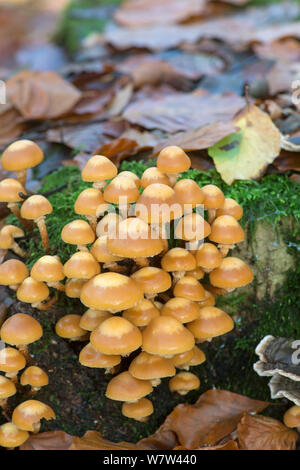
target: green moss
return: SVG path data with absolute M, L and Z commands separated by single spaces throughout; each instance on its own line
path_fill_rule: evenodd
M 90 34 L 95 32 L 102 33 L 109 18 L 93 18 L 92 15 L 86 17 L 77 17 L 74 13 L 75 10 L 94 9 L 98 7 L 103 7 L 111 5 L 116 5 L 123 0 L 71 0 L 63 14 L 55 38 L 56 42 L 67 50 L 71 54 L 76 53 L 83 39 Z

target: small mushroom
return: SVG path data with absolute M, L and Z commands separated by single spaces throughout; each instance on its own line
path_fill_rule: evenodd
M 6 423 L 0 426 L 0 446 L 11 450 L 22 445 L 27 441 L 29 437 L 29 433 L 27 431 L 19 429 L 15 424 L 11 423 Z
M 176 319 L 168 316 L 161 316 L 153 319 L 150 323 L 143 331 L 143 337 L 142 350 L 150 354 L 162 356 L 167 358 L 172 356 L 189 350 L 193 348 L 195 343 L 193 335 Z
M 300 406 L 294 405 L 285 412 L 283 419 L 285 425 L 290 428 L 296 428 L 299 433 L 300 431 Z
M 35 433 L 39 432 L 41 424 L 40 422 L 42 419 L 51 420 L 56 418 L 55 414 L 51 407 L 39 401 L 35 400 L 27 400 L 22 403 L 15 408 L 13 412 L 12 419 L 13 422 L 19 429 Z
M 20 384 L 23 386 L 30 385 L 32 394 L 36 393 L 37 392 L 43 387 L 48 385 L 49 383 L 49 378 L 46 372 L 41 369 L 40 367 L 35 366 L 31 366 L 27 368 L 26 368 L 22 374 L 20 378 Z
M 81 328 L 87 331 L 92 331 L 96 329 L 104 320 L 111 317 L 111 315 L 109 312 L 101 310 L 88 309 L 81 317 L 79 325 L 80 327 Z
M 204 200 L 204 194 L 199 186 L 194 180 L 190 179 L 182 179 L 175 184 L 173 188 L 176 194 L 178 200 L 182 207 L 184 214 L 192 213 L 194 208 L 201 205 Z
M 133 403 L 126 403 L 128 402 L 123 403 L 122 408 L 122 413 L 125 417 L 133 419 L 140 422 L 146 422 L 151 414 L 153 413 L 154 409 L 151 401 L 145 398 L 141 398 L 141 399 Z
M 87 282 L 86 280 L 80 279 L 69 279 L 66 281 L 65 288 L 65 293 L 67 297 L 72 298 L 80 298 L 82 288 Z
M 171 276 L 167 272 L 162 269 L 154 267 L 144 267 L 132 274 L 131 278 L 135 280 L 141 287 L 145 294 L 145 297 L 151 300 L 155 298 L 157 294 L 167 291 L 171 287 L 172 283 Z
M 205 294 L 203 286 L 198 282 L 198 280 L 193 277 L 185 276 L 179 280 L 175 285 L 173 292 L 175 297 L 180 297 L 191 300 L 197 302 L 204 300 Z
M 116 256 L 133 259 L 139 266 L 148 266 L 149 262 L 149 258 L 159 254 L 163 249 L 163 245 L 162 240 L 158 237 L 152 237 L 150 228 L 146 222 L 138 218 L 127 218 L 119 223 L 117 229 L 117 233 L 109 233 L 107 240 L 107 247 L 110 253 Z
M 218 217 L 222 215 L 229 215 L 233 217 L 237 220 L 240 220 L 243 216 L 243 209 L 234 199 L 230 198 L 225 198 L 224 203 L 220 208 L 216 210 L 216 217 Z
M 80 193 L 75 202 L 74 206 L 74 210 L 77 214 L 85 216 L 94 232 L 96 231 L 97 221 L 97 217 L 99 213 L 103 213 L 108 209 L 108 205 L 104 200 L 101 191 L 95 188 L 87 188 Z
M 113 162 L 104 156 L 100 155 L 93 155 L 88 161 L 84 167 L 81 173 L 82 181 L 93 182 L 93 187 L 100 190 L 104 188 L 107 180 L 114 178 L 117 174 L 118 171 L 116 166 L 113 163 Z
M 200 310 L 199 318 L 187 324 L 187 329 L 194 335 L 198 342 L 211 341 L 212 338 L 225 334 L 232 330 L 234 327 L 234 323 L 231 317 L 227 313 L 220 309 L 215 307 L 205 307 Z
M 166 358 L 149 354 L 143 351 L 138 356 L 134 358 L 129 367 L 129 371 L 132 376 L 138 379 L 143 380 L 149 380 L 153 387 L 157 386 L 161 383 L 161 379 L 167 377 L 173 376 L 176 372 L 171 360 Z
M 201 308 L 209 306 L 214 306 L 215 304 L 215 298 L 213 294 L 209 291 L 205 289 L 204 288 L 204 293 L 205 295 L 203 300 L 198 302 L 199 307 Z
M 96 350 L 104 354 L 111 355 L 117 355 L 126 356 L 140 347 L 142 343 L 142 335 L 138 328 L 123 317 L 114 316 L 105 320 L 91 333 L 90 342 Z
M 4 169 L 8 171 L 13 171 L 17 172 L 17 178 L 24 188 L 26 187 L 26 182 L 27 170 L 36 166 L 43 161 L 44 157 L 43 152 L 39 146 L 35 143 L 29 140 L 18 140 L 9 145 L 5 150 L 2 155 L 1 160 L 1 164 Z
M 197 267 L 192 270 L 186 272 L 186 275 L 190 277 L 193 277 L 198 280 L 203 279 L 203 278 L 205 274 L 203 270 L 199 267 Z
M 233 291 L 235 288 L 244 286 L 252 282 L 253 278 L 253 274 L 249 266 L 245 262 L 238 258 L 234 257 L 228 257 L 223 259 L 223 260 L 219 267 L 210 272 L 209 276 L 210 282 L 213 286 L 218 288 L 222 288 L 229 292 Z
M 124 258 L 111 254 L 107 246 L 107 235 L 103 235 L 97 239 L 91 247 L 90 252 L 98 262 L 103 263 L 103 268 L 118 272 L 120 267 L 117 262 L 122 260 Z
M 20 213 L 22 218 L 32 220 L 36 223 L 40 233 L 43 248 L 46 250 L 49 246 L 49 242 L 45 218 L 46 215 L 52 213 L 53 209 L 51 204 L 44 196 L 38 195 L 31 196 L 22 204 Z
M 4 285 L 9 286 L 12 290 L 17 290 L 19 285 L 27 278 L 29 274 L 28 269 L 25 264 L 21 261 L 14 259 L 10 259 L 1 264 L 0 265 L 0 285 Z
M 222 207 L 225 201 L 225 197 L 223 193 L 217 186 L 210 184 L 203 186 L 201 189 L 204 194 L 204 200 L 203 202 L 205 210 L 208 210 L 208 220 L 210 224 L 213 222 L 216 216 L 216 210 Z
M 113 204 L 117 204 L 121 215 L 124 219 L 130 215 L 130 204 L 135 203 L 139 197 L 139 191 L 133 178 L 124 176 L 120 176 L 118 175 L 108 184 L 104 190 L 103 195 L 105 201 Z
M 71 341 L 81 341 L 86 339 L 87 335 L 86 331 L 80 327 L 81 316 L 76 314 L 68 314 L 59 319 L 55 327 L 56 334 L 61 337 L 67 339 Z
M 11 379 L 15 383 L 17 382 L 17 378 L 18 372 L 26 366 L 26 360 L 24 356 L 21 352 L 13 348 L 7 347 L 0 350 L 0 371 L 5 372 L 5 376 Z
M 162 172 L 156 167 L 150 167 L 145 170 L 141 178 L 141 186 L 144 190 L 149 185 L 158 183 L 161 184 L 169 185 L 169 179 L 166 174 Z
M 123 312 L 122 316 L 139 328 L 143 328 L 148 325 L 153 318 L 160 316 L 160 312 L 156 306 L 148 299 L 143 299 L 143 300 L 136 305 L 136 306 L 126 310 Z
M 161 315 L 165 316 L 164 315 L 172 317 L 184 324 L 192 321 L 198 318 L 200 313 L 200 308 L 197 303 L 185 298 L 178 297 L 174 297 L 165 303 L 161 311 Z
M 128 402 L 135 402 L 140 399 L 151 393 L 153 390 L 152 386 L 150 382 L 146 380 L 140 380 L 135 378 L 127 371 L 126 371 L 119 374 L 111 379 L 107 386 L 106 393 L 106 397 L 112 400 Z
M 185 365 L 193 358 L 194 352 L 194 348 L 179 354 L 174 355 L 170 360 L 175 367 L 178 368 L 184 368 Z
M 6 178 L 8 179 L 3 179 L 0 183 L 0 202 L 6 202 L 8 208 L 18 219 L 21 223 L 26 229 L 31 230 L 32 228 L 32 223 L 23 219 L 20 214 L 20 210 L 19 203 L 24 202 L 20 194 L 26 195 L 26 191 L 22 185 L 19 181 L 11 178 Z
M 97 237 L 107 236 L 108 234 L 113 233 L 117 233 L 117 227 L 119 223 L 120 223 L 122 219 L 120 215 L 115 213 L 109 213 L 103 217 L 98 223 L 96 229 L 96 233 Z
M 192 270 L 196 268 L 196 261 L 194 256 L 188 251 L 183 248 L 176 247 L 170 250 L 165 254 L 161 260 L 161 265 L 164 270 L 172 273 L 173 279 L 175 283 L 185 275 L 186 271 Z
M 197 250 L 200 242 L 210 234 L 211 228 L 210 226 L 200 214 L 196 213 L 191 213 L 181 218 L 178 222 L 175 229 L 175 238 L 183 240 L 189 242 L 188 247 L 189 250 L 195 249 Z
M 23 230 L 16 226 L 12 225 L 6 225 L 1 229 L 0 234 L 0 249 L 5 250 L 11 249 L 13 251 L 19 256 L 25 258 L 26 254 L 15 241 L 15 238 L 19 238 L 24 236 L 24 234 Z
M 106 373 L 114 373 L 116 366 L 120 364 L 121 360 L 121 355 L 110 355 L 104 354 L 96 350 L 90 342 L 82 349 L 79 356 L 79 360 L 80 364 L 86 367 L 95 368 L 104 368 Z
M 97 310 L 105 310 L 114 313 L 133 307 L 143 298 L 143 291 L 136 281 L 128 277 L 121 274 L 112 272 L 113 273 L 108 272 L 97 275 L 84 284 L 82 288 L 80 298 L 82 303 L 89 308 Z
M 17 313 L 8 318 L 3 324 L 1 328 L 0 333 L 1 340 L 10 345 L 16 346 L 23 355 L 27 358 L 29 358 L 28 345 L 34 342 L 39 340 L 43 335 L 43 331 L 41 326 L 39 322 L 29 315 L 21 313 Z
M 4 411 L 5 410 L 7 406 L 7 402 L 8 398 L 15 395 L 16 393 L 16 387 L 13 381 L 1 375 L 0 376 L 0 409 L 1 407 Z
M 187 372 L 180 372 L 174 377 L 170 379 L 169 384 L 169 388 L 171 392 L 176 392 L 180 395 L 184 396 L 192 390 L 198 389 L 200 386 L 200 382 L 199 378 L 195 375 L 191 373 Z
M 230 249 L 234 248 L 235 244 L 236 244 L 244 240 L 245 236 L 244 232 L 237 220 L 233 217 L 229 215 L 224 215 L 216 218 L 211 226 L 211 232 L 209 236 L 210 240 L 218 244 L 219 249 L 222 256 L 226 256 L 229 250 Z
M 220 252 L 216 246 L 211 243 L 203 243 L 201 247 L 197 250 L 195 256 L 198 268 L 199 266 L 202 270 L 207 273 L 218 267 L 222 261 L 222 256 Z
M 88 251 L 86 245 L 94 242 L 95 238 L 95 234 L 90 225 L 85 221 L 80 219 L 71 222 L 65 225 L 62 230 L 61 235 L 62 240 L 66 243 L 77 245 L 77 249 L 81 251 Z
M 46 284 L 42 282 L 36 280 L 31 277 L 27 277 L 19 286 L 17 290 L 17 297 L 19 301 L 31 304 L 33 308 L 36 308 L 40 310 L 48 310 L 56 301 L 55 296 L 51 299 L 44 303 L 43 302 L 49 298 L 49 290 Z
M 134 173 L 130 171 L 122 171 L 118 173 L 118 176 L 121 177 L 132 178 L 134 181 L 138 189 L 141 187 L 141 182 L 138 176 Z
M 65 277 L 63 270 L 63 266 L 58 256 L 53 256 L 45 255 L 38 260 L 33 266 L 30 273 L 31 278 L 37 281 L 47 283 L 47 285 L 61 291 L 65 291 L 65 287 L 61 282 Z
M 64 265 L 63 269 L 64 275 L 69 278 L 76 279 L 82 279 L 86 280 L 90 279 L 99 274 L 101 270 L 100 265 L 95 259 L 91 253 L 87 251 L 79 251 L 72 255 L 68 261 Z
M 180 147 L 176 146 L 168 146 L 161 150 L 157 159 L 157 167 L 161 172 L 166 173 L 169 179 L 171 186 L 174 186 L 178 177 L 179 177 L 181 173 L 186 171 L 190 168 L 191 164 L 191 160 L 187 155 Z

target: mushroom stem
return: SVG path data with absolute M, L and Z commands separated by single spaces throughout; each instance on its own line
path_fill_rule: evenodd
M 18 383 L 18 371 L 13 371 L 9 372 L 6 372 L 5 375 L 7 378 L 11 379 L 14 384 Z
M 20 345 L 17 345 L 17 349 L 22 353 L 26 360 L 27 361 L 31 361 L 31 357 L 28 349 L 28 345 L 24 344 Z
M 0 399 L 0 409 L 1 407 L 4 411 L 6 409 L 7 405 L 7 398 L 4 398 Z
M 173 280 L 174 285 L 176 283 L 182 278 L 185 276 L 185 271 L 175 271 L 173 273 L 172 271 Z
M 156 379 L 150 380 L 152 386 L 155 387 L 159 385 L 160 385 L 161 381 L 162 380 L 158 378 Z
M 47 282 L 47 284 L 48 286 L 56 289 L 60 291 L 65 292 L 65 285 L 57 281 L 55 282 Z
M 182 396 L 184 396 L 188 394 L 190 392 L 187 390 L 178 390 L 177 393 Z
M 31 305 L 33 308 L 37 308 L 39 310 L 44 311 L 49 309 L 55 304 L 57 300 L 56 297 L 52 297 L 54 298 L 51 298 L 46 302 L 45 303 L 41 302 L 32 303 Z
M 17 290 L 19 286 L 19 284 L 10 284 L 9 287 L 11 289 L 17 291 Z
M 170 186 L 173 187 L 175 184 L 177 180 L 180 175 L 180 173 L 167 173 L 167 176 L 169 179 Z
M 229 250 L 234 248 L 236 246 L 233 244 L 228 245 L 220 244 L 218 246 L 220 252 L 222 256 L 223 257 L 224 257 L 228 254 Z
M 1 265 L 1 263 L 4 259 L 8 251 L 7 249 L 1 249 L 0 252 L 0 257 L 2 260 L 0 263 Z
M 208 209 L 208 221 L 210 225 L 215 219 L 216 217 L 216 209 Z
M 198 343 L 211 342 L 213 338 L 211 337 L 207 337 L 209 338 L 195 338 L 195 341 L 198 345 Z
M 93 231 L 96 232 L 97 222 L 97 216 L 95 215 L 87 215 L 84 217 L 86 217 Z
M 24 227 L 26 230 L 31 231 L 33 227 L 32 222 L 21 217 L 20 212 L 19 204 L 15 202 L 12 202 L 7 204 L 8 209 L 10 210 Z
M 38 228 L 40 233 L 42 244 L 42 246 L 46 252 L 49 245 L 49 242 L 46 224 L 45 220 L 45 216 L 41 216 L 34 220 L 37 225 Z
M 149 260 L 150 259 L 141 257 L 139 258 L 135 258 L 134 260 L 137 265 L 141 267 L 148 267 L 149 265 Z
M 40 422 L 36 422 L 38 423 L 33 423 L 33 430 L 34 428 L 33 434 L 38 434 L 40 430 L 41 424 Z
M 98 182 L 94 182 L 92 186 L 95 188 L 100 190 L 101 191 L 106 185 L 106 181 L 102 181 Z
M 84 245 L 77 245 L 77 250 L 82 251 L 89 251 L 87 247 Z
M 15 253 L 21 257 L 25 258 L 27 254 L 27 252 L 26 254 L 14 240 L 11 245 L 10 249 L 15 252 Z
M 22 170 L 18 171 L 17 172 L 17 180 L 21 183 L 24 188 L 26 187 L 27 171 L 27 169 Z

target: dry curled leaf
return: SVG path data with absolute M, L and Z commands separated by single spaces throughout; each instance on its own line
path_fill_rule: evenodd
M 25 119 L 49 119 L 58 117 L 70 111 L 75 105 L 81 97 L 81 92 L 71 84 L 66 81 L 56 73 L 52 72 L 45 72 L 31 71 L 27 70 L 19 73 L 7 81 L 7 93 L 9 98 L 14 106 L 22 115 Z
M 251 450 L 296 450 L 296 443 L 299 437 L 297 432 L 288 428 L 280 422 L 272 418 L 259 415 L 257 416 L 253 416 L 246 413 L 245 414 L 238 425 L 238 437 L 239 443 L 242 449 Z
M 87 431 L 82 438 L 76 437 L 73 440 L 70 450 L 138 450 L 137 445 L 125 442 L 114 443 L 102 438 L 101 434 L 95 431 Z
M 217 170 L 225 182 L 229 184 L 238 179 L 253 179 L 261 177 L 267 166 L 279 155 L 281 146 L 280 140 L 281 136 L 279 131 L 268 115 L 252 104 L 248 104 L 245 108 L 234 120 L 232 123 L 241 129 L 236 133 L 223 139 L 208 150 L 209 154 L 213 159 Z
M 148 129 L 160 129 L 170 133 L 189 130 L 217 122 L 227 122 L 231 120 L 235 114 L 243 108 L 245 103 L 244 99 L 233 93 L 229 93 L 221 95 L 199 95 L 195 93 L 181 93 L 154 99 L 141 99 L 129 105 L 125 110 L 123 114 L 123 118 L 134 124 L 137 124 Z
M 20 448 L 20 450 L 69 450 L 73 440 L 73 436 L 70 435 L 62 431 L 52 431 L 36 434 L 31 434 L 29 438 Z
M 188 131 L 175 134 L 168 139 L 158 144 L 153 151 L 153 155 L 155 155 L 163 148 L 170 145 L 176 145 L 180 147 L 186 151 L 191 151 L 205 149 L 213 145 L 220 140 L 225 137 L 235 132 L 236 128 L 233 124 L 229 123 L 216 122 L 216 123 L 201 127 Z
M 206 4 L 206 0 L 164 0 L 163 2 L 160 0 L 129 0 L 124 2 L 115 13 L 114 18 L 121 25 L 132 27 L 157 24 L 180 23 L 192 17 L 201 15 L 205 8 Z
M 258 401 L 233 393 L 223 390 L 209 390 L 201 395 L 197 402 L 193 405 L 185 404 L 178 405 L 168 417 L 165 422 L 154 435 L 139 442 L 150 449 L 172 449 L 177 446 L 180 445 L 188 449 L 193 449 L 205 446 L 214 446 L 236 429 L 238 423 L 245 412 L 257 412 L 261 411 L 268 406 L 267 402 Z

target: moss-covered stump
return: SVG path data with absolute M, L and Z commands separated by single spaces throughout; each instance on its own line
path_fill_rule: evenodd
M 38 393 L 36 397 L 50 404 L 57 414 L 57 420 L 43 425 L 43 429 L 62 429 L 72 434 L 82 435 L 88 428 L 98 430 L 106 437 L 115 441 L 123 440 L 135 441 L 152 433 L 163 421 L 169 412 L 180 402 L 194 402 L 199 394 L 214 386 L 263 400 L 270 398 L 266 379 L 259 377 L 253 370 L 253 364 L 257 359 L 254 350 L 258 342 L 267 334 L 300 339 L 300 248 L 299 244 L 300 194 L 299 186 L 285 175 L 267 175 L 259 181 L 239 181 L 228 187 L 215 172 L 202 172 L 191 170 L 182 176 L 193 178 L 201 185 L 210 183 L 217 184 L 227 196 L 235 199 L 244 207 L 244 216 L 241 222 L 247 234 L 247 240 L 232 252 L 252 265 L 256 278 L 251 286 L 217 298 L 217 305 L 232 315 L 236 326 L 232 332 L 202 346 L 208 361 L 192 370 L 199 376 L 201 383 L 200 391 L 191 392 L 185 397 L 174 396 L 169 391 L 166 379 L 151 395 L 155 411 L 147 423 L 139 423 L 121 416 L 121 404 L 105 399 L 106 385 L 111 376 L 105 374 L 100 370 L 93 370 L 79 365 L 78 353 L 86 343 L 65 341 L 55 334 L 55 324 L 58 318 L 68 313 L 82 313 L 84 309 L 80 302 L 67 299 L 62 293 L 57 305 L 47 312 L 30 309 L 26 304 L 14 303 L 10 310 L 10 315 L 19 311 L 31 314 L 42 323 L 44 330 L 43 339 L 32 346 L 31 351 L 39 366 L 49 371 L 50 385 Z M 78 217 L 73 210 L 73 205 L 79 193 L 89 185 L 80 181 L 80 171 L 74 167 L 65 167 L 50 175 L 44 180 L 41 192 L 47 194 L 55 210 L 47 219 L 52 254 L 58 254 L 64 263 L 75 249 L 59 240 L 62 226 Z M 37 229 L 20 243 L 31 254 L 26 261 L 29 268 L 43 254 Z M 140 177 L 147 165 L 142 162 L 124 162 L 121 169 L 135 171 Z M 9 402 L 12 407 L 20 401 L 28 398 L 28 392 L 21 392 Z M 281 417 L 285 407 L 278 406 L 270 408 L 269 414 Z M 132 356 L 122 364 L 122 370 L 126 369 Z M 8 217 L 9 223 L 17 223 L 13 216 Z

